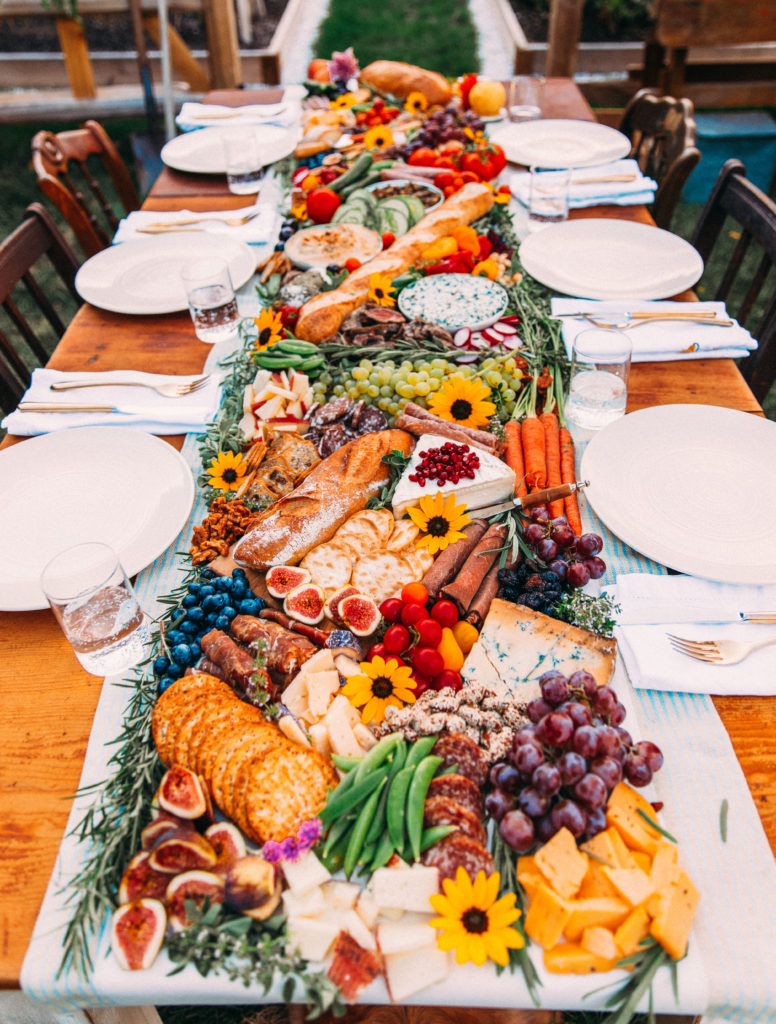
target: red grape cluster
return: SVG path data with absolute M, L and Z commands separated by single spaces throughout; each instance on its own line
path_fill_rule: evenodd
M 403 155 L 407 156 L 412 151 L 422 146 L 433 148 L 440 144 L 454 140 L 466 143 L 468 139 L 465 129 L 469 129 L 474 132 L 483 131 L 484 125 L 480 118 L 472 111 L 462 111 L 452 104 L 431 114 L 417 134 L 413 136 L 412 142 L 402 149 Z
M 409 475 L 408 479 L 424 487 L 428 480 L 442 484 L 449 482 L 457 485 L 461 479 L 474 479 L 476 470 L 481 466 L 479 456 L 466 445 L 460 445 L 447 441 L 442 447 L 426 449 L 422 454 L 415 473 Z
M 564 826 L 576 837 L 590 838 L 606 828 L 605 810 L 610 791 L 623 779 L 637 787 L 646 786 L 663 763 L 662 751 L 651 741 L 635 742 L 622 724 L 627 713 L 610 686 L 598 687 L 592 674 L 580 669 L 567 678 L 557 670 L 544 673 L 540 679 L 541 695 L 528 704 L 529 721 L 516 732 L 508 760 L 494 764 L 490 772 L 491 789 L 486 798 L 486 811 L 499 825 L 501 836 L 518 853 L 526 853 L 536 842 L 545 843 Z
M 600 579 L 606 570 L 606 565 L 598 555 L 604 546 L 601 537 L 593 533 L 585 533 L 576 538 L 565 516 L 551 518 L 547 506 L 540 505 L 530 508 L 528 523 L 523 529 L 523 537 L 545 564 L 572 588 L 582 587 L 591 579 Z

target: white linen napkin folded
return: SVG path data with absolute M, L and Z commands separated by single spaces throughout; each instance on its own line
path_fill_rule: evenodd
M 211 374 L 206 385 L 191 394 L 173 398 L 163 396 L 145 387 L 111 387 L 111 381 L 128 380 L 151 384 L 186 383 L 203 375 L 177 376 L 145 373 L 137 371 L 111 371 L 100 373 L 63 372 L 43 368 L 34 370 L 30 386 L 23 397 L 23 401 L 46 402 L 79 405 L 109 405 L 133 411 L 115 413 L 65 412 L 26 412 L 14 410 L 1 423 L 8 432 L 22 436 L 31 436 L 79 426 L 95 425 L 126 426 L 157 434 L 183 434 L 201 430 L 214 419 L 220 403 L 220 374 Z M 102 386 L 64 391 L 51 391 L 50 384 L 65 381 L 99 382 Z
M 236 127 L 259 124 L 268 124 L 289 127 L 299 119 L 300 113 L 299 103 L 292 100 L 285 100 L 275 104 L 255 104 L 236 107 L 192 102 L 184 102 L 175 120 L 178 127 L 186 132 L 206 127 Z
M 579 208 L 602 204 L 627 205 L 648 204 L 653 201 L 657 184 L 654 180 L 643 175 L 635 160 L 625 159 L 597 166 L 572 169 L 569 191 L 569 208 Z M 509 183 L 513 196 L 524 206 L 528 206 L 530 193 L 530 171 L 520 171 L 512 173 Z M 586 179 L 629 174 L 635 175 L 632 181 L 587 182 Z
M 174 222 L 196 218 L 197 222 L 185 227 L 223 235 L 248 244 L 266 244 L 274 237 L 279 216 L 274 205 L 262 201 L 252 205 L 231 210 L 193 211 L 187 209 L 172 211 L 134 211 L 121 220 L 113 240 L 113 245 L 132 240 L 148 239 L 154 236 L 139 230 L 154 224 L 170 224 Z M 255 217 L 242 225 L 228 225 L 223 222 L 223 218 L 236 218 L 245 216 L 253 212 L 257 213 Z
M 691 640 L 732 640 L 755 641 L 776 635 L 776 623 L 747 623 L 739 620 L 739 612 L 776 610 L 776 585 L 740 585 L 719 583 L 683 575 L 660 576 L 636 573 L 621 575 L 609 591 L 621 608 L 615 633 L 630 678 L 635 688 L 711 694 L 776 696 L 776 645 L 757 651 L 736 665 L 720 666 L 702 663 L 675 651 L 666 637 L 667 632 Z
M 748 331 L 736 322 L 728 327 L 677 321 L 659 321 L 653 324 L 635 326 L 640 321 L 633 321 L 631 329 L 624 328 L 633 346 L 632 362 L 667 361 L 708 358 L 740 358 L 757 348 L 757 342 Z M 552 297 L 551 302 L 552 315 L 586 312 L 596 318 L 624 320 L 623 313 L 637 311 L 672 312 L 715 313 L 719 319 L 731 319 L 722 302 L 708 302 L 688 303 L 664 301 L 647 301 L 636 299 L 598 301 L 578 298 Z M 563 340 L 570 359 L 575 336 L 593 326 L 583 318 L 566 317 L 562 321 Z

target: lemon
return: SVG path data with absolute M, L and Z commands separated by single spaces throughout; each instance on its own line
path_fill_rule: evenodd
M 469 94 L 469 105 L 478 116 L 493 116 L 498 114 L 506 102 L 506 92 L 502 83 L 488 80 L 480 80 L 472 88 Z

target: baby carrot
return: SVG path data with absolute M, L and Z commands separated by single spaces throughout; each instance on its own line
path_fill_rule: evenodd
M 561 475 L 561 460 L 558 417 L 554 412 L 544 411 L 539 418 L 544 431 L 545 445 L 545 453 L 547 473 L 547 487 L 559 486 L 562 482 Z M 563 498 L 549 503 L 549 511 L 552 518 L 563 514 Z
M 530 415 L 525 417 L 522 423 L 522 432 L 523 450 L 525 462 L 527 484 L 530 490 L 545 489 L 547 476 L 546 467 L 544 430 L 538 416 Z
M 575 468 L 575 453 L 573 440 L 567 428 L 561 426 L 559 433 L 561 460 L 561 483 L 576 483 Z M 575 535 L 579 536 L 583 532 L 576 493 L 564 498 L 564 506 L 566 517 Z
M 520 424 L 514 420 L 510 420 L 505 424 L 506 448 L 504 457 L 507 466 L 514 470 L 516 476 L 515 495 L 523 498 L 528 493 L 525 480 L 525 468 L 523 456 Z

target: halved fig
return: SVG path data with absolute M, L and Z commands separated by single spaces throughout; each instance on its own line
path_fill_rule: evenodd
M 207 898 L 211 904 L 222 904 L 224 899 L 224 879 L 208 871 L 193 870 L 178 875 L 170 881 L 166 894 L 168 924 L 173 931 L 182 931 L 191 923 L 186 913 L 185 901 L 192 900 L 199 909 Z
M 314 625 L 323 620 L 324 614 L 325 595 L 322 588 L 313 583 L 307 583 L 296 587 L 287 594 L 284 600 L 283 608 L 287 615 L 303 623 Z
M 158 899 L 144 898 L 120 906 L 113 915 L 111 930 L 111 947 L 120 966 L 126 970 L 146 969 L 152 965 L 158 953 L 165 935 L 166 923 L 166 913 L 164 905 Z
M 226 877 L 225 890 L 225 902 L 229 907 L 257 920 L 268 919 L 280 904 L 282 885 L 274 866 L 259 855 L 248 855 L 237 860 L 230 868 Z
M 162 778 L 157 794 L 160 808 L 183 819 L 195 820 L 207 812 L 207 797 L 202 781 L 195 773 L 179 765 L 172 765 Z
M 190 823 L 181 818 L 161 812 L 141 831 L 142 850 L 150 850 L 160 841 L 183 827 L 190 826 Z
M 325 615 L 335 621 L 339 621 L 339 605 L 344 598 L 358 594 L 357 588 L 348 584 L 334 591 L 327 599 L 324 606 Z
M 212 825 L 205 831 L 204 836 L 213 848 L 217 858 L 216 863 L 213 867 L 213 872 L 220 875 L 226 875 L 232 864 L 247 853 L 244 838 L 238 828 L 230 822 L 222 821 Z
M 163 840 L 150 852 L 149 863 L 152 868 L 169 875 L 191 870 L 212 868 L 217 860 L 216 852 L 207 840 L 192 829 L 181 829 L 173 835 Z
M 359 637 L 368 636 L 377 628 L 381 620 L 380 610 L 372 599 L 361 595 L 353 595 L 345 598 L 339 605 L 339 612 L 340 616 L 351 632 Z
M 202 817 L 202 821 L 198 822 L 198 827 L 202 828 L 210 825 L 215 822 L 215 817 L 212 799 L 209 788 L 205 779 L 202 775 L 197 775 L 205 800 L 205 810 Z
M 169 874 L 154 869 L 149 863 L 150 855 L 149 851 L 143 850 L 136 854 L 130 861 L 122 877 L 118 892 L 118 900 L 120 904 L 127 904 L 144 898 L 163 899 L 169 882 Z
M 296 588 L 311 581 L 311 573 L 305 568 L 296 566 L 280 565 L 270 567 L 266 573 L 265 580 L 266 588 L 271 595 L 277 598 L 283 598 L 290 592 Z

